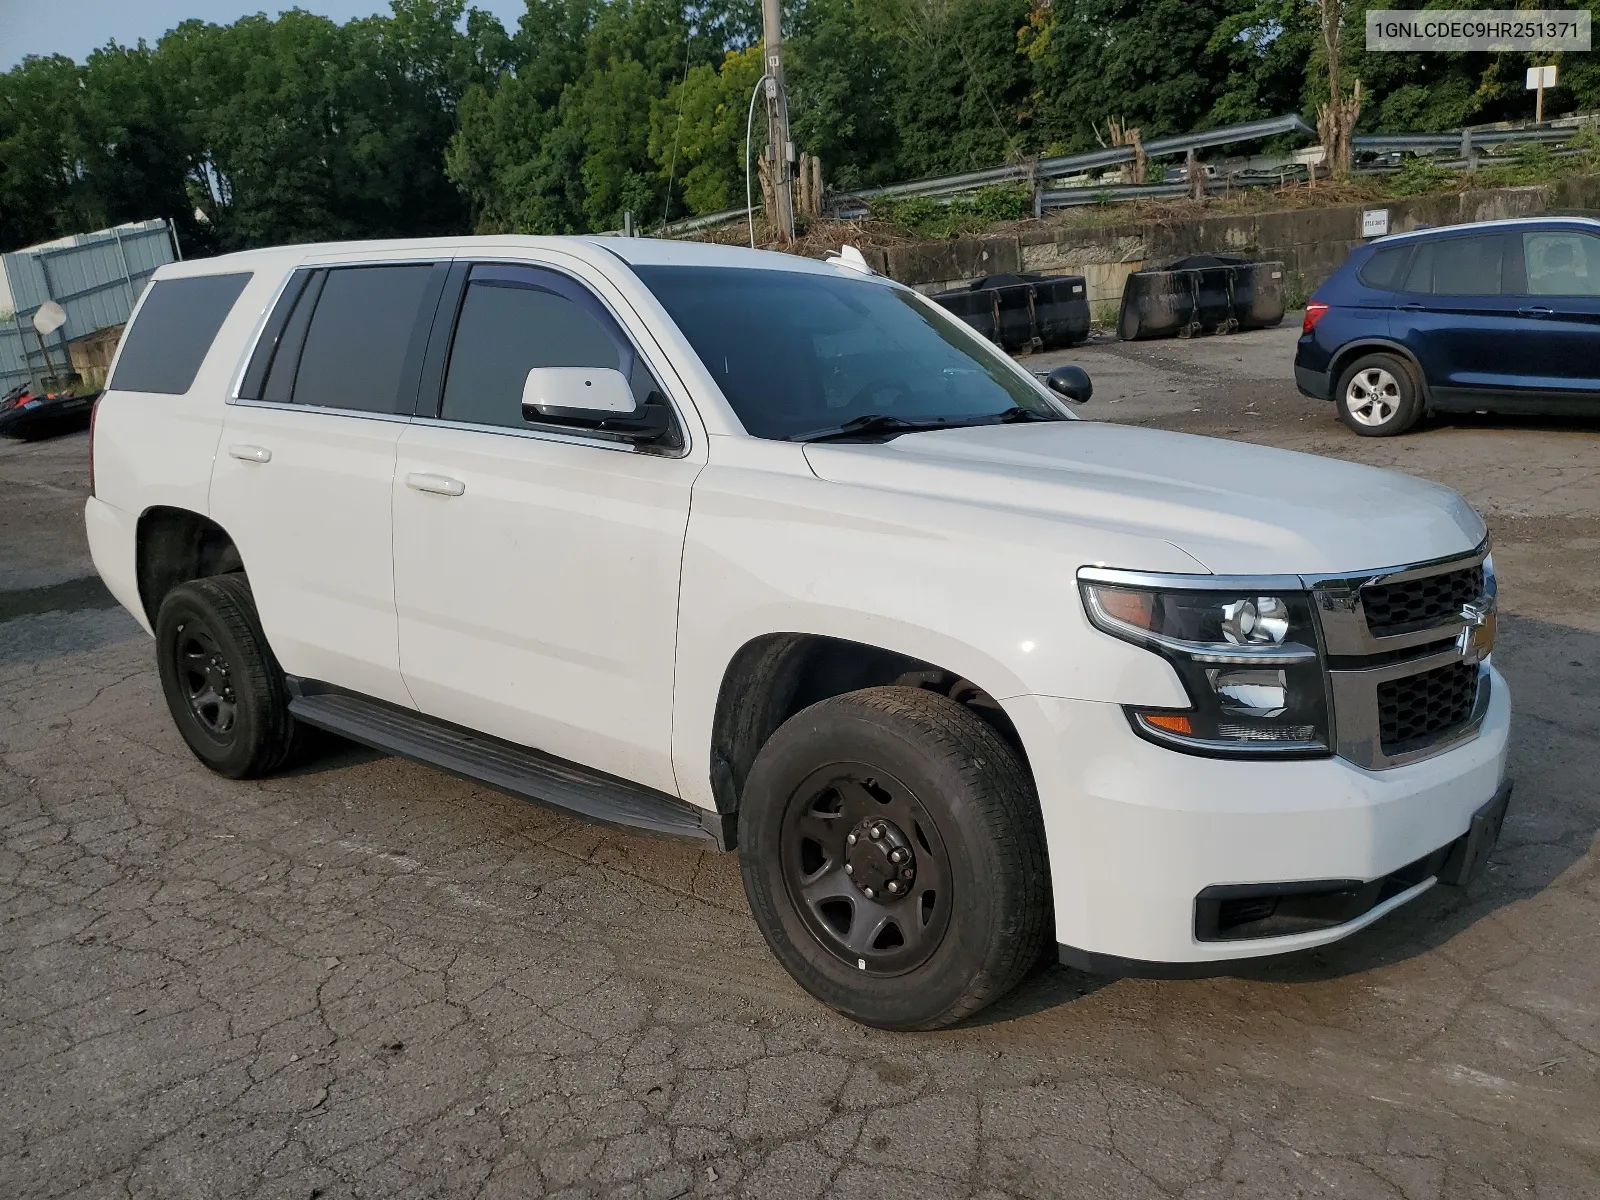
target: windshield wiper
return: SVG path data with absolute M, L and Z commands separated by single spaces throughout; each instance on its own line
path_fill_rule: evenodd
M 791 435 L 787 440 L 802 442 L 815 442 L 884 432 L 895 433 L 914 432 L 950 428 L 953 422 L 948 417 L 925 422 L 910 421 L 888 414 L 867 414 L 852 419 L 837 426 Z
M 1011 423 L 1023 421 L 1049 421 L 1061 419 L 1020 406 L 1014 406 L 1010 408 L 986 418 L 996 423 Z

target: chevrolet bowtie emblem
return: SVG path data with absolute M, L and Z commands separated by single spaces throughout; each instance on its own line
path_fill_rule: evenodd
M 1457 647 L 1464 661 L 1469 664 L 1476 664 L 1489 657 L 1492 650 L 1496 631 L 1496 611 L 1492 598 L 1477 602 L 1464 604 L 1461 610 L 1461 618 L 1468 623 L 1458 636 Z

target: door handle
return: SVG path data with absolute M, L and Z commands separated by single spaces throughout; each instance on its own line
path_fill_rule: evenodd
M 263 464 L 269 462 L 273 456 L 270 449 L 260 446 L 244 444 L 235 444 L 228 447 L 228 454 L 238 460 Z
M 464 482 L 438 474 L 413 472 L 406 475 L 406 484 L 410 489 L 452 497 L 461 496 L 465 490 Z
M 1518 309 L 1518 314 L 1524 317 L 1539 318 L 1553 315 L 1553 309 L 1543 306 L 1529 306 Z
M 1420 302 L 1409 302 L 1402 305 L 1403 309 L 1412 311 L 1421 310 L 1427 306 Z

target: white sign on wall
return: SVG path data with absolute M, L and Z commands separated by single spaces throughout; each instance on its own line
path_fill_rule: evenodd
M 1389 213 L 1387 209 L 1362 210 L 1362 238 L 1368 238 L 1379 237 L 1387 235 L 1389 231 Z

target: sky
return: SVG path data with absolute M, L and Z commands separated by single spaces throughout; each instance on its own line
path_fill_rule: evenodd
M 0 71 L 8 70 L 28 54 L 64 54 L 79 61 L 111 39 L 132 46 L 142 37 L 153 44 L 164 32 L 187 19 L 198 18 L 217 23 L 228 23 L 245 14 L 263 11 L 273 14 L 294 6 L 339 20 L 389 11 L 387 0 L 237 0 L 0 0 Z M 469 5 L 494 13 L 511 32 L 525 7 L 523 0 L 470 0 Z

